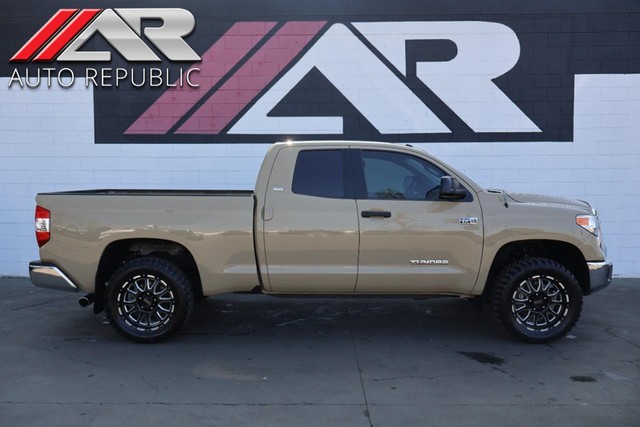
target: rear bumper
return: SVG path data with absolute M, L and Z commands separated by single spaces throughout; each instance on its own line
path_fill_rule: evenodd
M 589 273 L 590 283 L 590 287 L 589 294 L 600 290 L 610 285 L 612 280 L 613 267 L 612 263 L 605 261 L 600 262 L 587 262 Z
M 67 291 L 78 292 L 78 288 L 69 277 L 66 276 L 58 267 L 53 264 L 34 261 L 29 264 L 29 270 L 30 278 L 33 284 L 38 287 L 50 289 Z

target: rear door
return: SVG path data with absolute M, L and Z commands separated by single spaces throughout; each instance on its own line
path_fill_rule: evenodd
M 470 292 L 475 284 L 481 259 L 483 239 L 481 207 L 472 190 L 467 187 L 467 197 L 461 201 L 439 200 L 440 177 L 447 174 L 442 168 L 423 158 L 408 153 L 384 150 L 355 150 L 351 167 L 355 170 L 357 206 L 360 216 L 360 240 L 359 273 L 356 291 L 360 293 L 396 292 L 403 293 L 422 293 L 441 292 L 464 293 Z
M 358 251 L 358 219 L 353 189 L 348 184 L 346 162 L 346 150 L 337 148 L 319 149 L 301 146 L 283 147 L 278 153 L 269 179 L 262 216 L 263 220 L 267 273 L 272 292 L 327 293 L 353 292 L 356 284 Z

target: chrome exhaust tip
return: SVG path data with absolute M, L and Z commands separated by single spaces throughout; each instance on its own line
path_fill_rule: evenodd
M 78 301 L 80 306 L 84 308 L 90 305 L 94 302 L 95 296 L 95 294 L 87 294 L 87 295 L 80 298 L 79 299 Z

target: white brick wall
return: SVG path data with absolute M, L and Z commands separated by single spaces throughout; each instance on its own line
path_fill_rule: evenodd
M 262 157 L 269 146 L 264 144 L 95 145 L 93 141 L 93 95 L 80 80 L 73 89 L 8 89 L 8 79 L 3 77 L 0 81 L 0 275 L 26 275 L 28 261 L 38 258 L 32 223 L 34 197 L 37 192 L 98 188 L 252 188 Z M 640 128 L 640 75 L 631 75 L 577 75 L 575 81 L 574 142 L 472 143 L 445 143 L 415 144 L 455 166 L 486 187 L 569 196 L 587 200 L 599 209 L 602 218 L 605 237 L 617 276 L 640 277 Z

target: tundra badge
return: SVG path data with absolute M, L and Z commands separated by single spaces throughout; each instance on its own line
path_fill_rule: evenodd
M 409 262 L 413 265 L 446 265 L 450 262 L 446 259 L 413 259 Z

